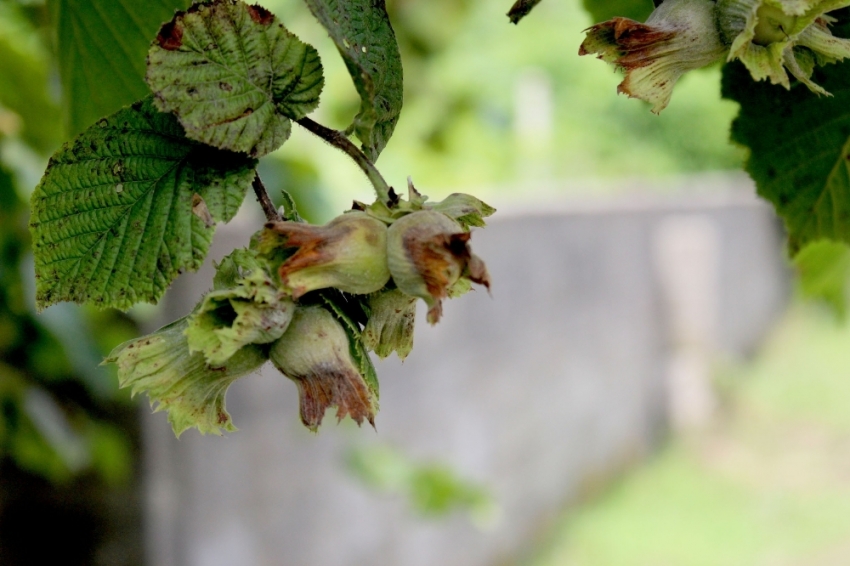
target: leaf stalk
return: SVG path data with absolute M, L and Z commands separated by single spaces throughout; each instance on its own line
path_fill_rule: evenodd
M 307 117 L 295 121 L 309 131 L 350 156 L 365 174 L 373 186 L 378 199 L 389 206 L 391 202 L 391 189 L 375 166 L 363 152 L 359 149 L 341 132 L 324 126 Z
M 275 207 L 267 191 L 258 174 L 256 174 L 252 183 L 252 187 L 266 217 L 267 221 L 272 222 L 277 222 L 283 219 Z

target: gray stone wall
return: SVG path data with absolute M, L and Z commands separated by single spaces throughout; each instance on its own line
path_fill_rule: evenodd
M 377 364 L 382 390 L 376 431 L 334 421 L 330 413 L 318 436 L 305 431 L 298 421 L 296 387 L 271 368 L 235 384 L 228 396 L 228 408 L 241 430 L 224 438 L 202 437 L 192 430 L 175 440 L 162 413 L 145 417 L 148 564 L 160 566 L 276 565 L 297 566 L 472 566 L 508 563 L 582 490 L 646 455 L 664 434 L 668 412 L 666 373 L 677 342 L 671 327 L 678 304 L 691 300 L 686 290 L 671 303 L 659 267 L 659 241 L 672 237 L 659 230 L 665 219 L 708 221 L 717 237 L 709 270 L 716 283 L 703 293 L 714 293 L 711 347 L 736 356 L 751 351 L 784 305 L 789 290 L 780 229 L 767 207 L 746 196 L 726 192 L 717 196 L 640 201 L 615 200 L 603 205 L 575 205 L 497 215 L 487 229 L 473 234 L 475 252 L 487 261 L 494 284 L 491 297 L 482 289 L 446 304 L 442 322 L 429 328 L 420 310 L 413 354 L 401 365 L 394 357 Z M 475 527 L 462 513 L 437 521 L 418 518 L 403 498 L 369 491 L 342 465 L 348 447 L 387 442 L 417 460 L 439 460 L 490 488 L 502 512 L 488 528 Z M 183 278 L 168 295 L 172 318 L 188 311 L 210 280 L 211 271 Z M 248 237 L 237 225 L 221 232 L 213 256 L 218 257 Z M 680 269 L 697 269 L 703 259 L 686 254 Z

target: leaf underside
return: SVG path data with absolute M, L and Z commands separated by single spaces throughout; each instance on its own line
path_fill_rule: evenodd
M 185 269 L 198 269 L 207 252 L 214 230 L 193 212 L 193 200 L 202 199 L 213 219 L 226 222 L 235 215 L 254 176 L 255 161 L 244 156 L 211 148 L 188 140 L 175 117 L 156 111 L 150 97 L 99 121 L 53 155 L 44 176 L 32 195 L 31 227 L 35 260 L 37 304 L 40 309 L 64 300 L 125 309 L 138 302 L 156 302 L 174 278 Z
M 218 148 L 247 153 L 256 157 L 267 154 L 281 146 L 290 135 L 291 121 L 301 118 L 316 108 L 324 82 L 321 63 L 317 51 L 287 31 L 273 15 L 261 7 L 228 0 L 194 4 L 188 11 L 177 13 L 172 21 L 165 24 L 150 49 L 146 79 L 162 111 L 175 112 L 189 137 Z
M 396 38 L 390 23 L 383 0 L 305 0 L 312 13 L 327 30 L 341 53 L 361 99 L 361 107 L 352 124 L 352 129 L 362 143 L 364 151 L 372 161 L 376 160 L 390 139 L 399 117 L 403 102 L 403 77 L 402 66 Z
M 783 87 L 753 81 L 744 67 L 738 63 L 727 65 L 724 75 L 723 88 L 724 96 L 740 102 L 741 110 L 732 127 L 732 139 L 750 148 L 751 152 L 746 168 L 756 182 L 759 195 L 770 201 L 784 221 L 789 235 L 789 248 L 794 255 L 804 246 L 817 240 L 826 239 L 850 243 L 850 123 L 850 74 L 844 64 L 829 65 L 816 71 L 814 79 L 831 93 L 834 97 L 819 97 L 797 83 L 788 92 Z
M 149 92 L 144 82 L 145 58 L 151 40 L 162 23 L 172 17 L 174 10 L 184 8 L 189 4 L 189 0 L 150 0 L 143 2 L 120 0 L 49 0 L 52 24 L 56 30 L 58 66 L 62 81 L 64 110 L 68 134 L 74 136 L 103 116 L 116 112 L 120 108 L 146 96 Z

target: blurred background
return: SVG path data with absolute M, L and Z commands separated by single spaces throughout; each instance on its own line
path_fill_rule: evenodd
M 405 67 L 405 107 L 394 136 L 378 164 L 389 183 L 402 188 L 409 174 L 419 190 L 436 201 L 457 190 L 474 194 L 500 209 L 486 230 L 476 231 L 471 244 L 487 262 L 494 282 L 492 297 L 480 291 L 448 303 L 440 325 L 428 328 L 420 311 L 413 354 L 401 365 L 394 357 L 377 364 L 383 395 L 376 431 L 329 418 L 316 436 L 298 422 L 296 387 L 271 370 L 241 381 L 229 392 L 228 407 L 240 431 L 221 439 L 190 431 L 176 440 L 162 414 L 117 389 L 114 368 L 98 365 L 114 345 L 183 315 L 211 283 L 210 265 L 179 279 L 159 306 L 143 305 L 124 313 L 60 304 L 36 315 L 26 204 L 53 151 L 94 120 L 143 95 L 144 47 L 134 59 L 132 40 L 110 49 L 112 19 L 146 10 L 170 12 L 167 1 L 0 0 L 0 564 L 189 565 L 462 565 L 607 566 L 834 565 L 850 563 L 850 329 L 822 306 L 800 300 L 785 255 L 781 226 L 739 169 L 746 154 L 726 141 L 736 105 L 720 98 L 720 67 L 685 75 L 660 117 L 641 102 L 615 95 L 620 77 L 601 61 L 576 56 L 584 28 L 611 15 L 646 16 L 652 3 L 595 2 L 592 17 L 578 0 L 546 0 L 518 26 L 508 25 L 508 3 L 486 0 L 387 0 Z M 260 174 L 276 199 L 282 187 L 294 195 L 304 217 L 323 223 L 358 200 L 371 201 L 371 187 L 356 167 L 321 141 L 296 127 L 289 142 L 260 163 Z M 360 106 L 346 69 L 326 34 L 296 0 L 260 1 L 322 54 L 327 82 L 316 121 L 341 130 Z M 236 219 L 217 233 L 211 261 L 246 243 L 263 218 L 250 197 Z M 129 57 L 130 83 L 108 66 L 115 51 Z M 76 37 L 78 52 L 65 49 L 67 37 Z M 73 84 L 67 70 L 89 78 Z

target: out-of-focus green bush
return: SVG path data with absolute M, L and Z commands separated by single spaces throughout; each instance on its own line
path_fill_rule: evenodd
M 136 332 L 135 324 L 126 316 L 114 313 L 89 311 L 68 305 L 53 308 L 38 316 L 34 313 L 32 264 L 29 246 L 27 198 L 48 154 L 58 146 L 63 136 L 53 68 L 46 32 L 41 28 L 46 16 L 46 5 L 0 1 L 0 409 L 0 456 L 5 467 L 10 465 L 57 483 L 67 483 L 78 475 L 93 474 L 113 485 L 130 477 L 133 443 L 126 430 L 132 431 L 132 414 L 126 393 L 119 392 L 109 371 L 98 366 L 104 352 Z
M 112 347 L 138 333 L 134 321 L 121 313 L 91 310 L 60 304 L 37 315 L 34 309 L 34 278 L 28 226 L 28 199 L 50 155 L 65 138 L 60 107 L 60 89 L 49 28 L 49 9 L 45 2 L 0 0 L 0 564 L 11 566 L 30 564 L 138 564 L 141 560 L 140 514 L 134 483 L 138 437 L 136 411 L 125 392 L 119 391 L 112 371 L 98 365 Z

